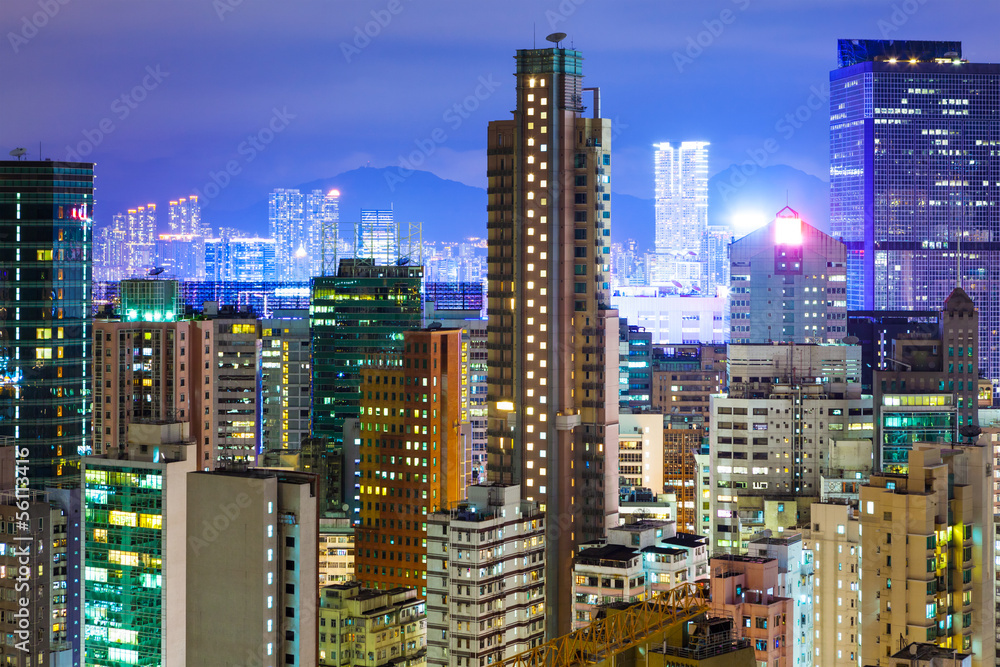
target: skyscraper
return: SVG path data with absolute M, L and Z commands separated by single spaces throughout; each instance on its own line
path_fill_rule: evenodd
M 922 310 L 942 302 L 956 286 L 961 286 L 980 308 L 979 365 L 991 379 L 1000 377 L 1000 343 L 994 334 L 1000 327 L 1000 305 L 994 296 L 1000 284 L 1000 240 L 996 231 L 1000 218 L 1000 158 L 997 151 L 1000 122 L 995 110 L 1000 106 L 1000 64 L 973 64 L 961 59 L 961 42 L 838 40 L 839 68 L 831 71 L 831 230 L 848 245 L 848 308 L 852 310 Z
M 276 189 L 269 196 L 269 221 L 271 236 L 275 242 L 276 279 L 283 281 L 294 280 L 306 280 L 310 277 L 298 275 L 295 270 L 295 255 L 301 248 L 304 252 L 309 241 L 306 231 L 302 193 L 296 189 Z
M 307 249 L 310 262 L 310 277 L 332 274 L 336 270 L 340 190 L 333 189 L 324 194 L 321 190 L 314 190 L 306 196 L 306 225 L 309 241 Z
M 80 455 L 91 451 L 89 369 L 91 353 L 91 264 L 94 163 L 2 161 L 4 179 L 0 186 L 0 437 L 14 438 L 16 446 L 29 449 L 31 483 L 39 488 L 47 482 L 56 484 L 67 475 L 72 476 Z
M 155 244 L 157 225 L 156 206 L 153 202 L 147 205 L 128 210 L 127 219 L 127 237 L 128 248 L 126 257 L 127 275 L 132 276 L 145 274 L 153 265 L 155 258 Z
M 325 454 L 333 467 L 341 456 L 347 456 L 352 464 L 357 453 L 354 443 L 344 443 L 344 419 L 358 416 L 360 407 L 360 370 L 366 357 L 373 352 L 403 352 L 403 331 L 420 328 L 422 308 L 420 291 L 423 269 L 417 266 L 375 266 L 369 260 L 342 259 L 336 276 L 319 277 L 313 281 L 310 308 L 310 326 L 312 334 L 312 432 L 314 437 L 325 439 Z M 354 477 L 342 479 L 337 472 L 337 477 L 324 479 L 323 495 L 326 508 L 340 509 L 342 503 L 355 502 Z
M 557 527 L 546 536 L 546 596 L 550 609 L 546 634 L 553 637 L 569 631 L 571 623 L 571 572 L 566 566 L 579 544 L 603 537 L 607 526 L 616 520 L 618 493 L 617 467 L 618 393 L 618 316 L 609 303 L 611 121 L 600 117 L 598 89 L 594 89 L 594 118 L 583 118 L 582 53 L 560 47 L 516 51 L 516 107 L 513 120 L 491 121 L 488 132 L 488 386 L 488 481 L 521 485 L 524 500 L 537 502 Z
M 708 142 L 696 141 L 685 141 L 675 147 L 669 142 L 655 143 L 654 170 L 655 223 L 655 237 L 656 263 L 665 268 L 668 264 L 668 257 L 678 253 L 699 252 L 702 236 L 707 226 L 708 196 Z M 653 276 L 656 281 L 672 280 L 674 276 L 664 275 Z
M 357 234 L 355 252 L 356 257 L 370 259 L 375 265 L 387 265 L 396 263 L 399 253 L 399 247 L 398 230 L 394 218 L 393 210 L 361 210 L 361 221 L 357 228 Z
M 193 235 L 197 236 L 205 234 L 201 227 L 200 207 L 199 198 L 195 195 L 188 198 L 182 198 L 170 201 L 168 213 L 169 217 L 169 234 Z
M 463 498 L 466 482 L 462 475 L 461 408 L 461 329 L 427 329 L 405 332 L 402 353 L 370 354 L 362 370 L 361 389 L 360 524 L 356 527 L 355 578 L 368 588 L 391 589 L 397 586 L 416 587 L 420 596 L 427 598 L 427 514 L 446 510 Z

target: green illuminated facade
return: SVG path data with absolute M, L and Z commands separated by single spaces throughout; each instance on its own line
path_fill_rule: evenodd
M 195 461 L 184 443 L 162 444 L 180 437 L 144 437 L 148 445 L 131 446 L 128 459 L 85 458 L 83 468 L 85 517 L 84 538 L 84 664 L 88 667 L 109 667 L 168 664 L 168 652 L 184 650 L 184 629 L 186 482 L 185 475 L 194 469 Z M 177 436 L 187 424 L 137 425 L 148 432 Z M 167 530 L 167 522 L 178 522 L 175 531 Z
M 310 312 L 313 358 L 312 432 L 314 438 L 326 439 L 326 457 L 340 458 L 342 466 L 326 465 L 326 470 L 353 471 L 353 456 L 349 455 L 343 460 L 343 431 L 345 418 L 359 416 L 360 369 L 366 357 L 375 352 L 402 352 L 403 331 L 420 329 L 422 316 L 421 286 L 423 274 L 423 266 L 395 266 L 375 265 L 368 259 L 341 260 L 336 276 L 318 277 L 313 280 Z M 346 473 L 328 473 L 323 493 L 325 509 L 339 509 L 342 503 L 355 504 L 354 492 L 345 490 L 345 485 L 354 486 L 353 474 L 345 481 Z
M 91 354 L 91 276 L 92 221 L 94 198 L 94 164 L 44 161 L 0 161 L 0 437 L 15 438 L 17 446 L 28 449 L 31 468 L 28 476 L 33 486 L 57 485 L 67 479 L 76 480 L 80 456 L 91 452 L 89 363 Z

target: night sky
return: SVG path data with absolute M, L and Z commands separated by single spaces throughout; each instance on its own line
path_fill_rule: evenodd
M 98 224 L 125 207 L 202 192 L 209 224 L 212 210 L 235 210 L 262 199 L 271 188 L 292 186 L 363 166 L 399 166 L 401 157 L 444 178 L 485 187 L 486 123 L 507 117 L 514 104 L 513 51 L 547 44 L 544 37 L 555 30 L 570 34 L 565 43 L 583 51 L 586 86 L 601 86 L 603 115 L 615 121 L 613 190 L 647 198 L 652 194 L 652 143 L 660 141 L 709 140 L 713 174 L 755 154 L 766 165 L 786 164 L 827 181 L 828 107 L 824 92 L 839 38 L 961 39 L 967 60 L 997 63 L 1000 7 L 994 0 L 801 1 L 719 0 L 704 2 L 593 0 L 474 2 L 415 0 L 342 1 L 184 0 L 2 0 L 1 9 L 0 81 L 3 93 L 0 133 L 2 150 L 25 146 L 30 155 L 62 159 L 76 155 L 98 163 Z M 213 175 L 226 186 L 206 189 Z

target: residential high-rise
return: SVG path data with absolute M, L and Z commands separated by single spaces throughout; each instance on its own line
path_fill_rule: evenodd
M 732 618 L 741 623 L 740 636 L 751 641 L 758 665 L 773 667 L 794 667 L 792 656 L 795 646 L 794 618 L 796 601 L 778 593 L 783 578 L 778 558 L 766 556 L 715 555 L 709 561 L 712 614 Z
M 31 468 L 30 479 L 35 489 L 76 477 L 79 457 L 91 451 L 90 409 L 91 319 L 92 220 L 94 201 L 94 164 L 90 163 L 3 161 L 4 180 L 0 185 L 0 271 L 0 437 L 13 438 L 18 448 L 27 448 Z
M 668 142 L 655 144 L 654 165 L 655 227 L 655 248 L 657 261 L 666 264 L 665 258 L 676 253 L 699 252 L 708 217 L 708 142 L 696 141 L 684 141 L 675 146 Z M 671 275 L 652 276 L 651 285 L 675 279 Z
M 468 498 L 454 507 L 429 514 L 427 534 L 427 626 L 428 664 L 434 667 L 474 667 L 484 660 L 493 665 L 543 643 L 546 606 L 543 580 L 545 519 L 535 504 L 522 501 L 518 486 L 475 485 L 469 488 Z
M 652 407 L 663 414 L 664 474 L 665 491 L 674 494 L 676 499 L 676 518 L 679 529 L 689 532 L 698 532 L 710 526 L 698 524 L 695 512 L 703 501 L 695 493 L 699 476 L 695 458 L 706 442 L 712 420 L 710 408 L 710 395 L 721 393 L 727 385 L 726 364 L 726 347 L 715 345 L 695 345 L 653 349 L 652 376 Z
M 359 453 L 350 442 L 344 448 L 344 419 L 359 416 L 361 369 L 366 357 L 375 352 L 402 354 L 402 332 L 420 328 L 422 309 L 420 292 L 423 269 L 419 266 L 377 266 L 367 260 L 342 259 L 336 276 L 317 277 L 313 282 L 310 309 L 310 327 L 312 334 L 312 435 L 325 441 L 323 457 L 330 463 L 329 470 L 343 470 L 336 460 L 349 459 L 347 469 L 352 470 Z M 341 509 L 341 504 L 355 502 L 354 486 L 357 482 L 352 475 L 351 479 L 323 479 L 324 509 Z M 357 505 L 352 505 L 351 516 L 357 519 Z
M 206 309 L 201 319 L 192 320 L 191 364 L 199 371 L 192 383 L 192 432 L 198 444 L 199 468 L 211 470 L 222 464 L 255 464 L 257 460 L 258 418 L 258 400 L 259 322 L 253 313 L 245 309 L 219 308 L 215 306 Z
M 516 106 L 513 119 L 490 122 L 488 133 L 488 381 L 489 385 L 488 480 L 499 483 L 520 485 L 524 499 L 537 502 L 561 528 L 546 535 L 546 598 L 553 601 L 572 586 L 567 564 L 578 544 L 603 537 L 607 527 L 614 524 L 617 502 L 618 316 L 610 307 L 610 209 L 611 121 L 600 117 L 599 90 L 594 88 L 594 118 L 584 118 L 582 53 L 560 47 L 520 50 L 516 54 Z M 557 605 L 547 619 L 547 636 L 555 637 L 570 630 L 571 614 L 567 605 Z
M 860 599 L 861 656 L 865 665 L 895 667 L 899 662 L 890 656 L 909 642 L 929 642 L 972 654 L 973 667 L 994 666 L 996 653 L 994 605 L 995 565 L 994 561 L 992 448 L 978 445 L 917 444 L 910 452 L 907 474 L 878 473 L 860 490 L 861 580 L 865 584 Z
M 187 476 L 187 511 L 186 515 L 187 553 L 187 598 L 181 622 L 187 624 L 188 665 L 241 665 L 317 665 L 318 635 L 318 485 L 315 475 L 284 470 L 252 469 L 192 473 Z M 165 519 L 167 533 L 178 518 L 171 515 Z M 218 531 L 215 540 L 206 525 Z M 164 561 L 173 554 L 165 552 Z
M 152 203 L 128 210 L 127 223 L 128 253 L 126 257 L 127 267 L 127 275 L 132 276 L 143 275 L 153 268 L 155 257 L 155 241 L 157 233 L 157 223 L 156 204 Z
M 298 280 L 308 280 L 310 276 L 296 270 L 295 254 L 301 249 L 306 254 L 310 239 L 305 224 L 304 202 L 302 194 L 298 189 L 276 189 L 269 195 L 269 227 L 271 236 L 275 242 L 276 278 L 281 281 Z
M 415 588 L 396 588 L 386 591 L 378 591 L 362 588 L 359 582 L 348 582 L 322 587 L 319 599 L 320 634 L 319 647 L 319 667 L 349 667 L 361 663 L 371 667 L 423 667 L 427 662 L 427 606 Z
M 355 256 L 372 261 L 375 265 L 390 265 L 395 264 L 399 256 L 399 233 L 394 217 L 393 210 L 369 210 L 361 209 L 361 222 L 356 227 Z
M 427 576 L 427 515 L 447 508 L 462 499 L 466 487 L 461 467 L 464 450 L 461 439 L 461 330 L 427 329 L 403 332 L 403 352 L 370 353 L 361 369 L 360 400 L 361 404 L 358 492 L 360 522 L 356 529 L 356 578 L 369 588 L 390 589 L 396 586 L 415 586 L 422 598 L 426 598 Z
M 311 339 L 307 310 L 274 311 L 272 318 L 260 320 L 261 339 L 260 396 L 260 434 L 259 447 L 265 465 L 276 465 L 281 455 L 299 453 L 305 439 L 310 438 L 311 370 Z
M 778 561 L 779 577 L 774 593 L 792 600 L 794 612 L 791 618 L 784 617 L 781 623 L 793 625 L 793 640 L 787 651 L 787 667 L 811 667 L 814 663 L 814 606 L 813 601 L 814 579 L 813 556 L 804 542 L 800 533 L 786 533 L 775 536 L 764 534 L 756 537 L 750 541 L 748 555 L 752 557 L 763 557 L 774 558 Z
M 169 322 L 153 322 L 124 319 L 120 320 L 99 319 L 94 322 L 94 352 L 96 357 L 93 381 L 93 448 L 96 455 L 113 454 L 126 451 L 128 428 L 129 424 L 144 420 L 190 420 L 194 393 L 202 389 L 191 380 L 203 376 L 193 368 L 192 347 L 201 343 L 193 338 L 191 321 Z
M 1000 241 L 993 232 L 1000 218 L 1000 185 L 996 174 L 1000 160 L 996 148 L 1000 125 L 996 110 L 1000 103 L 1000 64 L 974 64 L 962 59 L 962 43 L 955 41 L 853 40 L 838 40 L 839 68 L 830 72 L 830 193 L 832 234 L 847 244 L 848 307 L 852 310 L 925 310 L 929 304 L 941 303 L 956 286 L 964 288 L 980 308 L 979 359 L 987 378 L 1000 378 L 1000 344 L 994 332 L 1000 329 L 1000 306 L 995 297 L 1000 276 Z
M 856 507 L 843 503 L 814 503 L 811 507 L 810 527 L 803 531 L 806 547 L 811 549 L 815 574 L 813 590 L 814 616 L 814 661 L 816 665 L 839 664 L 857 664 L 860 656 L 861 629 L 859 619 L 862 580 L 860 575 L 861 553 L 861 525 Z
M 845 247 L 843 243 L 801 220 L 797 212 L 787 206 L 777 213 L 774 221 L 730 244 L 729 320 L 730 340 L 734 343 L 760 344 L 774 342 L 819 343 L 840 340 L 846 336 L 846 300 Z
M 170 234 L 205 236 L 205 230 L 202 229 L 201 222 L 200 204 L 197 195 L 170 201 L 168 210 L 169 218 L 169 230 Z
M 860 394 L 860 350 L 854 345 L 730 345 L 729 350 L 729 394 L 711 396 L 713 419 L 710 435 L 713 538 L 713 549 L 739 554 L 754 534 L 763 529 L 777 531 L 806 524 L 811 503 L 819 500 L 823 477 L 867 476 L 873 467 L 872 440 L 875 425 L 871 397 Z

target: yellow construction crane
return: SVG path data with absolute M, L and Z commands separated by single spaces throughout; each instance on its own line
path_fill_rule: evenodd
M 550 641 L 499 663 L 498 667 L 572 667 L 598 664 L 614 656 L 651 640 L 659 641 L 665 631 L 680 623 L 686 622 L 710 610 L 708 591 L 691 583 L 686 583 L 655 596 L 649 600 L 636 603 L 617 613 L 610 613 L 586 627 Z

